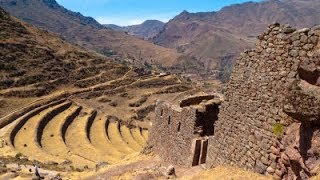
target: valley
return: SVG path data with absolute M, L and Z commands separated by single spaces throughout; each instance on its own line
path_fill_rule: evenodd
M 82 171 L 90 171 L 101 166 L 117 164 L 132 156 L 138 156 L 140 151 L 145 147 L 156 101 L 159 98 L 177 102 L 182 94 L 196 93 L 201 91 L 194 84 L 179 76 L 121 64 L 94 52 L 86 51 L 80 47 L 74 46 L 60 39 L 56 35 L 27 24 L 7 14 L 4 10 L 0 9 L 1 27 L 1 46 L 1 77 L 0 97 L 1 101 L 1 138 L 2 146 L 0 152 L 4 162 L 13 157 L 14 162 L 30 164 L 37 163 L 47 169 L 65 172 Z
M 268 0 L 256 2 L 230 3 L 215 11 L 199 12 L 183 11 L 167 22 L 156 20 L 147 20 L 137 25 L 119 26 L 115 24 L 101 24 L 93 18 L 71 11 L 54 0 L 0 0 L 0 179 L 50 179 L 54 180 L 67 179 L 215 179 L 318 179 L 320 171 L 320 120 L 320 22 L 318 17 L 320 6 L 319 0 Z M 100 3 L 87 1 L 87 5 Z M 100 6 L 95 11 L 101 11 Z

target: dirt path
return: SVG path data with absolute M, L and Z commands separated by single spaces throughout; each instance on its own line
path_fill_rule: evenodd
M 100 174 L 96 175 L 86 178 L 87 180 L 96 179 L 102 180 L 105 179 L 109 179 L 116 176 L 119 176 L 128 172 L 132 171 L 147 170 L 153 170 L 160 166 L 160 161 L 150 160 L 144 160 L 146 161 L 141 161 L 133 163 L 126 165 L 115 167 L 108 170 Z
M 95 175 L 86 178 L 84 178 L 88 180 L 95 179 L 101 180 L 106 179 L 141 179 L 139 178 L 146 179 L 150 179 L 154 178 L 159 179 L 166 179 L 165 174 L 166 170 L 170 165 L 170 164 L 162 162 L 158 157 L 153 157 L 147 160 L 143 160 L 124 165 L 117 166 L 107 170 Z M 203 170 L 205 169 L 200 166 L 192 167 L 185 167 L 175 166 L 175 170 L 176 172 L 177 178 L 182 178 L 188 176 L 192 176 L 199 173 L 205 171 Z

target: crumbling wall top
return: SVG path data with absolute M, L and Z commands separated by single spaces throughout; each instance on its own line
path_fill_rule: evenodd
M 224 99 L 222 94 L 214 93 L 216 94 L 201 95 L 195 96 L 191 96 L 184 99 L 179 102 L 179 106 L 182 108 L 187 107 L 195 107 L 196 109 L 199 108 L 207 106 L 205 105 L 214 104 L 221 104 L 221 103 L 223 100 Z

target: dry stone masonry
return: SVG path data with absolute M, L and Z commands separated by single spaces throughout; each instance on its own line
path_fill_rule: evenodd
M 319 144 L 316 144 L 319 134 L 320 109 L 319 96 L 320 89 L 319 84 L 320 61 L 319 57 L 320 49 L 319 41 L 320 27 L 309 29 L 296 30 L 288 26 L 281 26 L 277 23 L 269 26 L 268 31 L 258 37 L 256 49 L 247 51 L 241 55 L 236 64 L 225 94 L 226 98 L 220 109 L 219 118 L 215 125 L 215 136 L 210 139 L 208 152 L 210 165 L 229 164 L 247 168 L 256 172 L 272 174 L 276 178 L 300 177 L 304 179 L 319 171 Z
M 215 109 L 215 113 L 219 112 L 218 119 L 213 116 L 202 116 L 202 121 L 200 127 L 197 122 L 199 112 L 208 112 L 208 109 L 200 111 L 189 102 L 200 103 L 196 101 L 185 101 L 186 107 L 177 107 L 164 102 L 158 102 L 156 109 L 156 117 L 152 127 L 150 143 L 155 151 L 165 160 L 180 165 L 196 165 L 205 163 L 207 167 L 213 167 L 219 165 L 234 165 L 263 174 L 270 174 L 276 179 L 291 179 L 295 178 L 305 179 L 320 172 L 320 58 L 320 26 L 316 27 L 297 30 L 288 26 L 276 23 L 269 26 L 268 30 L 258 37 L 258 41 L 255 49 L 244 52 L 238 59 L 225 93 L 225 100 L 219 109 Z M 195 163 L 198 150 L 201 154 L 205 145 L 209 148 L 199 157 L 206 160 Z M 198 137 L 206 140 L 206 144 L 197 141 Z M 198 142 L 200 150 L 196 149 Z M 204 129 L 213 129 L 208 132 Z M 214 106 L 219 108 L 218 103 Z
M 175 164 L 187 166 L 193 166 L 203 164 L 206 162 L 208 143 L 208 138 L 214 134 L 214 128 L 213 126 L 214 122 L 217 118 L 222 97 L 217 94 L 215 95 L 201 96 L 191 97 L 181 101 L 178 106 L 164 101 L 158 101 L 155 112 L 156 116 L 152 126 L 149 142 L 155 152 L 161 156 L 166 161 Z

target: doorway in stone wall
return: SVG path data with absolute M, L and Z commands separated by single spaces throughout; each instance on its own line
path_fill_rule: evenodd
M 193 143 L 194 144 L 193 155 L 193 159 L 192 166 L 196 166 L 207 163 L 206 162 L 207 156 L 208 143 L 208 139 L 204 139 L 203 138 L 199 139 L 195 139 Z

